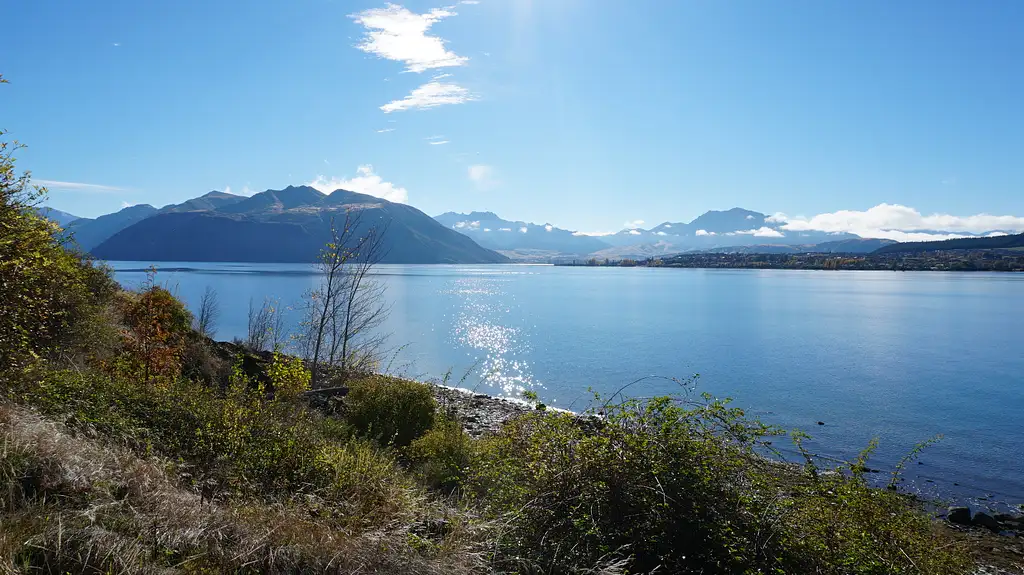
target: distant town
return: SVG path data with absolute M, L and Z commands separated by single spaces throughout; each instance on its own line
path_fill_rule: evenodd
M 860 254 L 829 254 L 821 253 L 787 254 L 719 253 L 687 253 L 643 259 L 628 259 L 614 260 L 593 258 L 560 262 L 555 265 L 576 266 L 702 268 L 773 269 L 930 271 L 979 271 L 1024 272 L 1024 251 L 1017 249 L 1001 250 L 951 250 L 910 253 Z

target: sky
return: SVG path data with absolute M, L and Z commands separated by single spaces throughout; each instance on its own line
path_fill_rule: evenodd
M 492 211 L 503 217 L 594 233 L 689 220 L 708 210 L 741 207 L 773 215 L 797 228 L 983 231 L 1024 228 L 1024 3 L 1015 0 L 882 2 L 615 0 L 457 0 L 395 3 L 333 0 L 253 1 L 179 0 L 172 2 L 38 0 L 4 3 L 5 40 L 0 52 L 0 125 L 26 145 L 18 164 L 50 189 L 50 206 L 89 218 L 140 202 L 163 206 L 216 190 L 247 194 L 306 183 L 328 191 L 340 187 L 408 203 L 428 213 Z

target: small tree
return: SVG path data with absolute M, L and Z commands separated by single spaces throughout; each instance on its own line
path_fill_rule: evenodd
M 311 367 L 312 381 L 314 388 L 323 381 L 325 368 L 336 371 L 343 376 L 351 371 L 369 371 L 377 362 L 388 335 L 377 331 L 390 312 L 384 301 L 385 286 L 372 278 L 372 269 L 386 256 L 383 239 L 388 226 L 363 226 L 362 214 L 348 211 L 341 228 L 331 221 L 331 240 L 321 252 L 316 265 L 323 278 L 320 285 L 306 295 L 306 309 L 304 347 L 305 356 Z
M 195 327 L 196 331 L 205 337 L 212 339 L 215 335 L 217 323 L 220 316 L 220 306 L 218 293 L 211 286 L 207 286 L 201 299 Z
M 248 317 L 248 331 L 246 345 L 251 351 L 279 351 L 285 340 L 284 320 L 278 300 L 267 298 L 259 308 L 255 307 L 252 299 L 250 299 Z

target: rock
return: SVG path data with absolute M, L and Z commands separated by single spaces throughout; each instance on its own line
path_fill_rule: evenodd
M 946 519 L 951 523 L 962 525 L 971 525 L 971 513 L 969 508 L 965 507 L 950 507 L 948 510 Z
M 1002 530 L 1000 523 L 996 519 L 984 512 L 977 512 L 974 516 L 972 522 L 973 525 L 987 528 L 993 531 L 998 532 Z

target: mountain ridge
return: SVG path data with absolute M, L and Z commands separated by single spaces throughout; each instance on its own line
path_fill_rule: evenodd
M 510 261 L 505 256 L 479 246 L 470 238 L 444 227 L 414 207 L 340 189 L 326 194 L 308 186 L 289 186 L 281 190 L 267 190 L 248 197 L 215 192 L 157 210 L 150 205 L 147 216 L 115 230 L 106 238 L 87 249 L 98 258 L 112 260 L 155 261 L 225 261 L 303 263 L 313 262 L 331 236 L 331 225 L 341 225 L 348 213 L 357 213 L 359 226 L 352 233 L 364 235 L 371 226 L 386 228 L 382 263 L 504 263 Z

